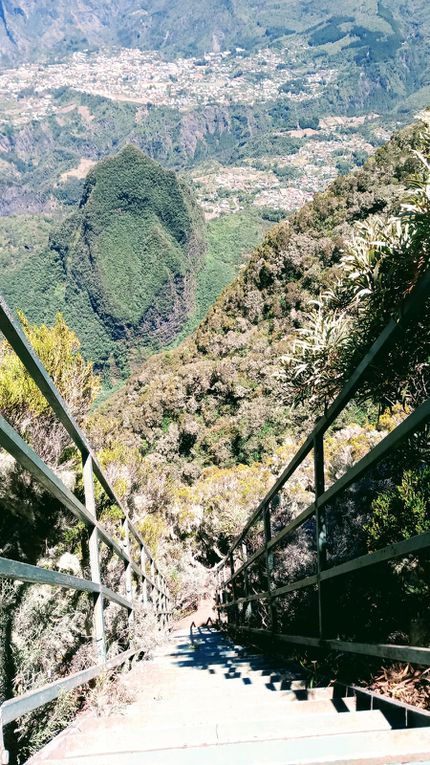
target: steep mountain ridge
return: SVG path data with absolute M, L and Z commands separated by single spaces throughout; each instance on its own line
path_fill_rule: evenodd
M 187 189 L 172 171 L 164 170 L 134 146 L 126 146 L 118 154 L 99 163 L 88 174 L 79 208 L 56 229 L 50 238 L 48 248 L 25 261 L 22 266 L 3 275 L 1 289 L 14 307 L 20 307 L 37 320 L 51 320 L 56 310 L 62 310 L 69 324 L 78 331 L 85 354 L 101 366 L 112 363 L 127 367 L 131 344 L 135 353 L 171 342 L 183 327 L 194 305 L 195 279 L 204 251 L 204 226 L 201 214 Z

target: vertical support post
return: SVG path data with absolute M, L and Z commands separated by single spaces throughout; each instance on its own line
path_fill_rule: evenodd
M 217 621 L 220 621 L 221 614 L 220 609 L 222 595 L 221 584 L 221 570 L 218 568 L 216 571 L 216 585 L 215 600 L 217 617 Z
M 245 597 L 246 599 L 249 595 L 249 583 L 248 568 L 244 568 L 244 575 Z M 247 546 L 245 541 L 243 541 L 241 546 L 242 554 L 242 563 L 245 563 L 248 557 L 247 552 Z M 245 620 L 248 614 L 250 617 L 252 613 L 252 605 L 251 601 L 246 601 L 245 610 Z
M 163 600 L 161 588 L 161 578 L 159 573 L 157 573 L 156 581 L 157 589 L 157 609 L 159 622 L 164 626 L 163 613 Z
M 166 624 L 166 608 L 164 584 L 164 580 L 162 578 L 161 580 L 161 586 L 162 590 L 161 599 L 162 621 L 163 627 L 164 628 Z
M 144 545 L 141 545 L 140 550 L 140 562 L 142 573 L 142 601 L 144 606 L 147 607 L 148 603 L 148 586 L 146 576 L 146 564 L 147 558 L 146 551 Z
M 101 593 L 94 593 L 93 621 L 94 627 L 94 637 L 98 659 L 102 664 L 106 658 L 106 642 L 103 609 L 103 597 Z M 93 463 L 91 455 L 87 453 L 82 453 L 83 475 L 85 502 L 86 508 L 96 522 L 96 510 L 94 488 Z M 89 550 L 91 578 L 96 584 L 101 584 L 99 549 L 100 542 L 98 529 L 95 525 L 90 531 L 89 536 Z
M 318 615 L 319 635 L 321 639 L 324 635 L 323 602 L 322 583 L 320 578 L 321 572 L 325 568 L 327 556 L 326 545 L 326 519 L 325 510 L 319 506 L 319 498 L 324 492 L 325 487 L 324 466 L 324 448 L 323 435 L 319 435 L 314 438 L 314 479 L 316 527 L 317 578 L 318 584 Z
M 152 606 L 156 611 L 157 607 L 157 601 L 155 585 L 155 564 L 153 559 L 151 557 L 150 564 L 151 587 L 151 602 Z
M 233 617 L 234 625 L 237 626 L 239 621 L 238 607 L 235 602 L 232 608 L 233 612 Z M 231 577 L 235 576 L 234 575 L 234 564 L 233 553 L 231 553 L 229 557 L 230 573 Z M 237 592 L 235 580 L 233 577 L 232 582 L 232 589 L 233 601 L 236 601 L 237 597 Z
M 131 608 L 128 614 L 129 633 L 130 633 L 130 629 L 134 621 L 133 600 L 132 577 L 132 570 L 130 562 L 125 562 L 125 575 L 126 597 L 131 604 Z M 122 523 L 123 535 L 123 549 L 131 560 L 130 533 L 128 517 L 126 515 Z
M 227 621 L 227 613 L 225 605 L 227 602 L 227 592 L 226 588 L 227 574 L 227 568 L 225 562 L 222 569 L 222 586 L 221 603 L 223 606 L 222 610 L 224 621 Z
M 267 588 L 269 595 L 269 603 L 271 622 L 271 628 L 273 633 L 278 632 L 278 622 L 277 611 L 272 597 L 271 596 L 271 591 L 273 588 L 273 583 L 272 576 L 274 565 L 273 556 L 273 552 L 267 548 L 272 537 L 271 514 L 271 506 L 269 502 L 264 508 L 263 513 L 265 545 L 265 555 L 267 579 Z

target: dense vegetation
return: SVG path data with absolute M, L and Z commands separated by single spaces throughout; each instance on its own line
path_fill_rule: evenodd
M 79 209 L 54 229 L 47 248 L 16 258 L 12 267 L 6 268 L 2 278 L 2 290 L 14 307 L 24 308 L 31 319 L 44 320 L 62 309 L 70 326 L 78 330 L 85 354 L 100 366 L 115 365 L 121 370 L 128 365 L 131 345 L 137 353 L 140 347 L 152 348 L 170 342 L 178 335 L 193 307 L 195 288 L 195 272 L 199 270 L 204 250 L 204 232 L 201 217 L 185 186 L 180 183 L 173 172 L 164 170 L 133 146 L 128 146 L 112 158 L 100 163 L 88 174 Z
M 170 559 L 174 578 L 183 576 L 184 548 L 206 563 L 217 562 L 281 467 L 288 462 L 300 442 L 296 434 L 308 432 L 322 407 L 330 401 L 400 300 L 427 265 L 428 214 L 422 166 L 414 150 L 419 147 L 427 151 L 422 124 L 398 134 L 360 170 L 339 179 L 315 200 L 271 231 L 232 286 L 227 288 L 193 336 L 175 351 L 153 357 L 93 421 L 94 437 L 106 446 L 134 450 L 133 463 L 145 478 L 134 512 L 154 545 Z M 407 362 L 400 347 L 378 377 L 377 372 L 327 438 L 327 482 L 332 482 L 401 420 L 409 406 L 420 402 L 425 394 L 427 377 L 428 329 L 426 321 L 406 343 Z M 396 489 L 393 494 L 375 501 L 373 521 L 361 511 L 357 517 L 353 500 L 347 499 L 351 518 L 346 522 L 358 551 L 383 544 L 389 508 L 395 504 Z M 306 463 L 288 490 L 276 522 L 280 524 L 310 503 L 312 495 L 312 465 Z M 397 490 L 407 512 L 423 459 L 419 449 L 410 448 L 404 489 Z M 305 539 L 297 539 L 288 562 L 279 566 L 280 574 L 301 574 L 314 558 L 306 553 Z M 416 531 L 429 522 L 425 494 L 411 523 Z M 335 559 L 345 551 L 345 528 L 333 533 Z M 393 467 L 391 462 L 378 477 L 385 489 Z M 372 493 L 366 490 L 370 509 L 378 484 L 374 476 Z M 419 190 L 406 196 L 405 187 L 414 182 Z M 402 210 L 413 208 L 417 226 Z M 334 526 L 344 505 L 333 510 Z M 176 550 L 171 541 L 172 527 L 177 535 Z M 157 491 L 151 484 L 158 475 Z
M 167 559 L 173 586 L 179 589 L 195 575 L 192 560 L 211 565 L 218 562 L 281 468 L 288 463 L 317 416 L 332 399 L 404 297 L 429 266 L 428 187 L 429 128 L 427 114 L 424 121 L 400 133 L 360 170 L 339 179 L 286 222 L 271 231 L 236 281 L 227 288 L 195 333 L 177 350 L 152 358 L 90 423 L 96 440 L 110 450 L 113 466 L 129 451 L 138 495 L 130 498 L 133 515 L 154 548 Z M 426 426 L 328 509 L 330 531 L 329 562 L 334 564 L 430 529 L 427 476 L 428 432 Z M 328 486 L 404 419 L 410 410 L 428 397 L 429 373 L 429 309 L 371 376 L 326 438 L 326 480 Z M 347 639 L 423 644 L 430 631 L 424 608 L 428 601 L 428 555 L 422 554 L 379 566 L 375 583 L 372 571 L 327 587 L 330 631 Z M 288 538 L 276 558 L 276 581 L 280 584 L 313 574 L 315 561 L 313 524 Z M 275 530 L 312 503 L 312 461 L 308 459 L 285 489 L 274 511 Z M 279 624 L 289 632 L 313 631 L 316 611 L 311 591 L 303 591 L 300 596 L 279 600 Z M 257 570 L 252 581 L 256 590 L 264 588 Z M 258 528 L 250 552 L 259 545 Z
M 348 176 L 341 177 L 325 191 L 285 222 L 272 229 L 235 282 L 226 290 L 192 337 L 176 351 L 150 358 L 141 373 L 131 379 L 119 397 L 108 402 L 110 412 L 119 414 L 119 429 L 124 428 L 132 442 L 150 457 L 153 452 L 160 452 L 187 474 L 191 468 L 198 474 L 208 465 L 216 464 L 227 468 L 239 462 L 249 464 L 273 452 L 282 442 L 291 420 L 291 399 L 282 380 L 285 354 L 290 350 L 295 330 L 309 313 L 308 301 L 332 286 L 339 268 L 341 253 L 354 231 L 354 226 L 370 216 L 382 213 L 396 202 L 416 163 L 410 148 L 417 144 L 419 129 L 413 128 L 395 136 L 391 143 L 379 150 L 365 167 Z M 186 437 L 191 428 L 195 435 Z

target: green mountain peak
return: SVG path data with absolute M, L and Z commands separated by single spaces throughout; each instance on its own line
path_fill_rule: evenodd
M 27 311 L 32 319 L 49 321 L 58 309 L 63 311 L 68 324 L 78 332 L 85 355 L 93 359 L 97 366 L 113 365 L 127 367 L 132 350 L 135 357 L 171 342 L 181 331 L 194 305 L 195 279 L 204 250 L 204 232 L 202 215 L 187 188 L 172 171 L 165 170 L 133 145 L 127 145 L 113 156 L 98 163 L 88 174 L 79 206 L 52 234 L 47 248 L 25 264 L 21 272 L 13 274 L 13 285 L 21 284 L 21 289 L 13 294 L 13 305 Z M 21 299 L 23 285 L 27 291 L 25 301 Z

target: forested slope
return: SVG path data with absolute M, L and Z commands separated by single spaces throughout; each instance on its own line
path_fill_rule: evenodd
M 171 171 L 164 170 L 131 144 L 112 157 L 97 164 L 88 175 L 81 200 L 76 211 L 54 229 L 47 246 L 16 263 L 7 263 L 0 280 L 2 292 L 13 307 L 25 310 L 33 321 L 51 321 L 56 311 L 63 311 L 68 323 L 78 332 L 85 355 L 99 367 L 126 368 L 132 356 L 172 342 L 182 329 L 194 307 L 196 274 L 200 268 L 205 247 L 203 218 L 188 190 Z
M 345 177 L 339 177 L 329 188 L 286 221 L 273 228 L 234 283 L 226 289 L 192 337 L 175 351 L 153 357 L 146 362 L 140 374 L 134 375 L 121 393 L 109 400 L 109 414 L 118 417 L 117 428 L 128 435 L 128 440 L 149 455 L 156 453 L 177 465 L 178 472 L 197 474 L 207 465 L 230 466 L 239 463 L 252 463 L 273 452 L 282 441 L 286 432 L 299 415 L 291 419 L 291 398 L 282 381 L 283 358 L 291 348 L 295 329 L 302 324 L 309 309 L 309 300 L 335 284 L 340 258 L 356 224 L 395 206 L 417 163 L 412 150 L 418 144 L 420 128 L 412 127 L 398 134 L 371 159 L 365 167 Z

